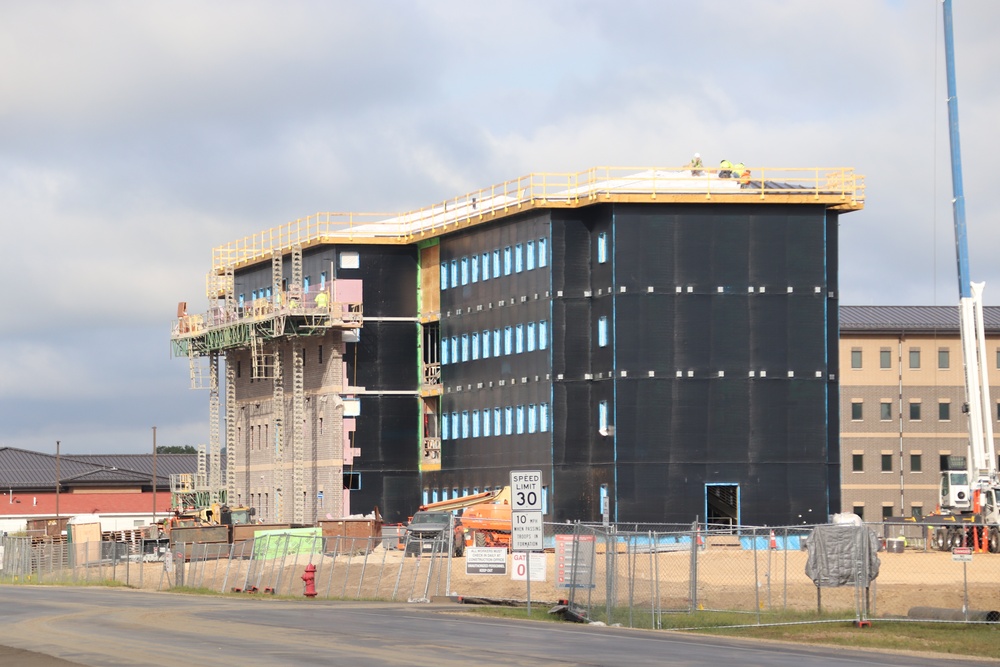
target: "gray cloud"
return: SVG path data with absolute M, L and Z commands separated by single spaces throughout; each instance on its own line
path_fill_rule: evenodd
M 831 4 L 768 0 L 697 3 L 652 1 L 483 3 L 391 0 L 377 3 L 332 2 L 2 3 L 0 12 L 0 202 L 7 254 L 0 268 L 8 314 L 3 333 L 8 354 L 0 365 L 0 444 L 43 448 L 59 437 L 85 451 L 146 451 L 150 426 L 158 425 L 164 444 L 195 444 L 207 438 L 207 396 L 187 389 L 187 365 L 168 357 L 169 324 L 179 300 L 200 310 L 213 247 L 318 211 L 396 211 L 416 208 L 534 171 L 580 171 L 596 165 L 677 166 L 698 150 L 710 163 L 725 157 L 760 167 L 851 166 L 867 177 L 867 209 L 841 218 L 841 299 L 848 304 L 949 304 L 957 302 L 939 1 L 853 0 Z M 1000 62 L 994 39 L 1000 4 L 986 0 L 955 2 L 959 97 L 973 275 L 988 282 L 987 303 L 1000 304 L 1000 266 L 993 259 L 1000 242 L 999 204 L 992 196 L 1000 103 L 994 81 Z

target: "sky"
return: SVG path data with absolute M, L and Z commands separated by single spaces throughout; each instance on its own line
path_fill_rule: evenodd
M 6 287 L 0 360 L 0 446 L 64 453 L 143 453 L 158 445 L 196 445 L 208 441 L 208 393 L 189 389 L 187 362 L 170 356 L 170 328 L 179 300 L 201 312 L 212 248 L 320 211 L 406 211 L 533 172 L 577 172 L 596 166 L 679 167 L 698 151 L 709 166 L 724 158 L 760 167 L 851 167 L 866 178 L 866 209 L 841 217 L 840 300 L 845 305 L 952 305 L 958 302 L 940 1 L 936 0 L 732 0 L 362 1 L 68 2 L 0 0 L 0 212 L 4 239 L 0 278 Z M 972 278 L 986 281 L 985 302 L 1000 306 L 1000 198 L 990 197 L 1000 176 L 998 1 L 954 0 L 957 88 Z

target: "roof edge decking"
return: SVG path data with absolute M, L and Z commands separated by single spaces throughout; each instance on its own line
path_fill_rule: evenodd
M 741 184 L 737 178 L 719 178 L 715 169 L 705 169 L 698 176 L 683 168 L 596 167 L 579 173 L 534 173 L 458 196 L 440 203 L 403 213 L 318 213 L 214 248 L 211 276 L 268 259 L 274 254 L 326 243 L 370 243 L 405 244 L 442 235 L 462 228 L 511 216 L 527 210 L 545 208 L 579 208 L 600 203 L 818 204 L 837 211 L 861 210 L 864 205 L 864 179 L 851 168 L 753 168 L 750 182 Z

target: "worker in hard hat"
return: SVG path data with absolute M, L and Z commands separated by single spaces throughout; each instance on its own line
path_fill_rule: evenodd
M 734 167 L 734 176 L 738 177 L 740 184 L 741 188 L 745 188 L 749 187 L 750 183 L 750 177 L 751 175 L 750 170 L 741 164 L 740 163 L 738 171 Z
M 699 176 L 703 174 L 703 172 L 701 169 L 703 165 L 700 153 L 695 153 L 690 163 L 688 163 L 687 167 L 691 168 L 691 176 Z
M 328 308 L 329 304 L 329 295 L 327 291 L 324 290 L 317 293 L 315 297 L 315 304 L 318 309 L 324 310 Z
M 728 159 L 723 159 L 720 163 L 718 174 L 719 178 L 731 178 L 733 173 L 733 165 Z

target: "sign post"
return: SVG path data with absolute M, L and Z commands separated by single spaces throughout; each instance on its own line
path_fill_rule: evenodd
M 510 484 L 512 500 L 512 551 L 531 551 L 544 549 L 542 514 L 542 476 L 540 471 L 510 471 Z M 531 579 L 530 568 L 531 558 L 526 557 L 527 611 L 529 618 L 531 614 L 531 600 L 530 585 Z
M 969 609 L 968 596 L 967 571 L 967 564 L 973 560 L 973 551 L 972 547 L 953 547 L 952 552 L 952 560 L 956 562 L 963 562 L 963 583 L 964 597 L 963 612 L 965 617 L 965 621 L 968 622 L 968 613 Z

